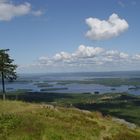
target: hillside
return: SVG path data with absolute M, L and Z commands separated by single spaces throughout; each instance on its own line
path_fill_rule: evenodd
M 96 95 L 96 94 L 85 93 L 81 94 L 75 93 L 71 94 L 65 93 L 61 93 L 35 92 L 22 92 L 7 93 L 7 99 L 12 100 L 19 100 L 27 102 L 42 103 L 51 104 L 56 106 L 67 107 L 74 107 L 85 110 L 94 111 L 98 111 L 105 115 L 109 115 L 126 120 L 127 121 L 135 124 L 140 126 L 140 96 L 124 93 L 112 93 L 100 94 Z M 2 94 L 0 94 L 1 100 L 2 98 Z
M 0 101 L 0 139 L 5 140 L 123 140 L 136 140 L 140 139 L 140 128 L 128 128 L 128 126 L 119 123 L 110 117 L 103 117 L 100 113 L 96 112 L 92 112 L 81 110 L 74 108 L 70 108 L 54 107 L 50 105 L 44 104 L 37 104 L 29 103 L 14 101 Z

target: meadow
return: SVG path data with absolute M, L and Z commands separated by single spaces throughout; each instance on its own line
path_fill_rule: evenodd
M 73 93 L 73 94 L 64 93 L 60 93 L 40 92 L 23 92 L 22 91 L 15 93 L 15 92 L 7 94 L 7 99 L 12 100 L 17 100 L 35 103 L 45 103 L 50 104 L 56 106 L 65 107 L 69 108 L 70 107 L 75 107 L 81 109 L 92 111 L 99 111 L 104 115 L 110 115 L 112 116 L 121 118 L 133 123 L 137 124 L 135 125 L 140 125 L 140 120 L 140 96 L 124 93 L 114 93 L 98 94 L 84 93 L 78 94 Z M 2 94 L 0 97 L 2 98 Z
M 115 120 L 110 116 L 104 116 L 98 112 L 92 112 L 84 110 L 77 109 L 73 107 L 69 108 L 60 107 L 46 104 L 42 103 L 28 103 L 20 101 L 10 101 L 0 101 L 0 139 L 3 140 L 123 140 L 139 140 L 140 136 L 140 127 L 128 127 L 125 123 L 120 123 Z

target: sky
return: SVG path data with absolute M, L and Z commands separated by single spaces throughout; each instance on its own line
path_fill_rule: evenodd
M 139 40 L 140 32 L 140 20 L 139 16 L 140 10 L 140 0 L 0 0 L 0 49 L 10 49 L 10 56 L 14 59 L 16 64 L 18 65 L 17 72 L 22 73 L 36 73 L 59 72 L 64 72 L 109 71 L 140 70 L 140 38 Z

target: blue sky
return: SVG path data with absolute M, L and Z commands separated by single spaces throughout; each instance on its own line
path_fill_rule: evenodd
M 52 72 L 75 71 L 102 71 L 125 70 L 140 70 L 140 45 L 139 47 L 140 41 L 139 37 L 140 35 L 140 27 L 139 29 L 140 21 L 139 15 L 140 9 L 140 0 L 47 0 L 43 1 L 35 0 L 0 0 L 0 48 L 9 48 L 11 56 L 15 59 L 15 63 L 19 64 L 18 72 Z M 92 35 L 88 36 L 85 34 L 90 30 L 90 26 L 86 23 L 86 19 L 90 18 L 94 19 L 96 18 L 101 21 L 103 20 L 108 21 L 109 17 L 114 14 L 118 16 L 118 19 L 125 20 L 129 27 L 125 23 L 123 29 L 118 29 L 117 27 L 115 34 L 111 33 L 110 36 L 112 36 L 107 38 L 103 37 L 98 39 L 94 36 L 94 27 L 92 30 Z M 4 9 L 2 6 L 4 5 L 8 7 Z M 106 57 L 106 61 L 103 62 L 104 57 Z M 80 51 L 88 52 L 85 54 Z M 97 34 L 98 38 L 101 34 Z M 102 50 L 98 52 L 96 53 L 97 50 Z M 7 17 L 8 13 L 11 15 Z M 106 30 L 110 33 L 109 29 Z M 15 8 L 9 8 L 10 6 Z M 120 28 L 123 28 L 122 24 Z M 89 52 L 93 52 L 90 55 Z M 22 8 L 19 6 L 24 6 Z M 82 46 L 80 49 L 80 44 Z M 118 60 L 116 63 L 116 58 Z

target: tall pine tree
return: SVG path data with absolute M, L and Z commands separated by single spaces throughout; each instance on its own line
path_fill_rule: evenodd
M 14 60 L 10 58 L 9 54 L 8 53 L 9 49 L 0 49 L 0 74 L 2 86 L 3 98 L 4 101 L 6 99 L 6 95 L 5 92 L 6 94 L 5 85 L 5 79 L 7 79 L 11 81 L 15 80 L 17 78 L 16 71 L 15 71 L 17 67 L 17 65 L 13 64 L 13 62 Z

